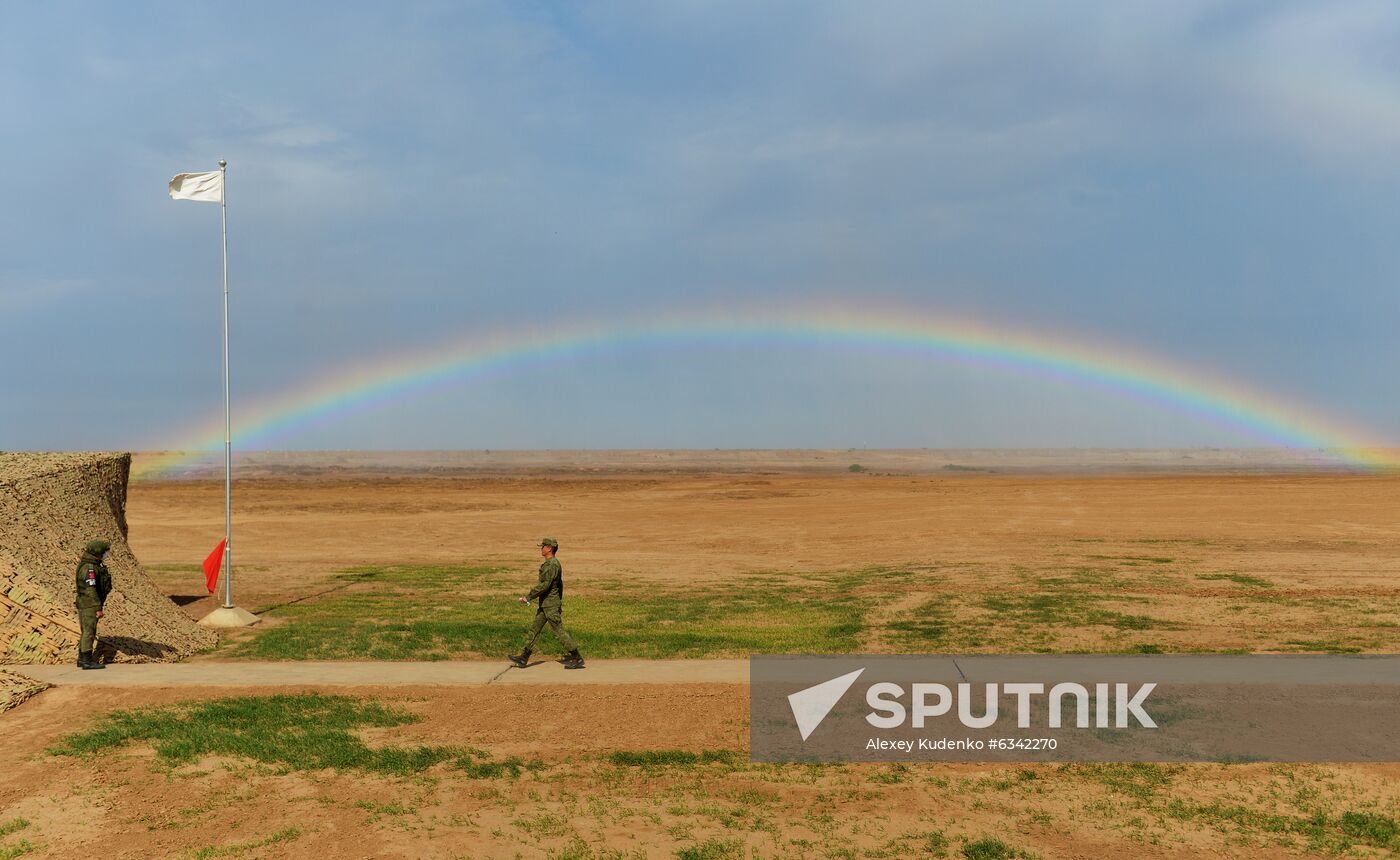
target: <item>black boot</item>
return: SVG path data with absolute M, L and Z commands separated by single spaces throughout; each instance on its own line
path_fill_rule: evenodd
M 517 655 L 512 655 L 508 658 L 513 665 L 518 668 L 527 668 L 530 656 L 532 652 L 531 648 L 527 648 Z
M 95 659 L 93 655 L 93 651 L 79 652 L 77 667 L 87 670 L 94 669 L 105 669 L 105 665 Z
M 570 651 L 563 664 L 565 669 L 581 669 L 585 667 L 585 662 L 576 648 Z

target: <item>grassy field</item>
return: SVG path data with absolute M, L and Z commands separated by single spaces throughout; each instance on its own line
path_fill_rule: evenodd
M 1318 595 L 1280 587 L 1262 577 L 1212 569 L 1161 552 L 1109 555 L 1094 552 L 1090 551 L 1043 566 L 984 572 L 969 566 L 880 567 L 787 574 L 753 573 L 686 588 L 606 580 L 566 586 L 565 622 L 588 656 L 655 658 L 735 657 L 755 653 L 937 652 L 1124 653 L 1211 652 L 1350 652 L 1392 650 L 1400 645 L 1400 598 Z M 259 609 L 272 623 L 226 646 L 227 656 L 277 660 L 328 659 L 437 660 L 503 656 L 518 649 L 533 611 L 514 601 L 527 587 L 518 574 L 491 566 L 396 566 L 358 567 L 337 575 L 335 588 L 307 600 Z M 546 653 L 557 647 L 546 630 L 538 647 Z
M 293 804 L 347 812 L 367 827 L 454 835 L 496 857 L 495 847 L 517 845 L 553 858 L 654 856 L 615 834 L 639 831 L 665 839 L 677 858 L 799 857 L 890 858 L 913 856 L 984 858 L 1033 857 L 1023 845 L 1070 828 L 1151 847 L 1218 845 L 1234 850 L 1279 849 L 1335 855 L 1378 856 L 1400 848 L 1393 798 L 1379 798 L 1343 768 L 1324 766 L 1099 764 L 984 767 L 927 765 L 753 765 L 736 749 L 612 751 L 548 762 L 497 758 L 484 751 L 451 746 L 395 744 L 389 735 L 417 719 L 391 702 L 305 694 L 221 699 L 115 712 L 94 729 L 64 736 L 47 754 L 107 769 L 124 756 L 135 777 L 148 768 L 176 782 L 200 776 L 209 761 L 223 762 L 246 792 L 296 773 L 309 788 Z M 250 856 L 270 846 L 305 852 L 316 842 L 317 818 L 302 815 L 303 823 L 267 822 L 264 835 L 217 845 L 190 843 L 187 857 Z M 197 830 L 239 798 L 199 798 L 192 806 L 152 811 L 151 827 Z M 0 857 L 20 856 L 28 842 L 0 842 Z M 364 729 L 387 729 L 371 747 L 355 734 Z M 25 830 L 26 821 L 0 824 L 0 839 Z M 349 795 L 334 789 L 348 780 L 361 787 Z M 362 782 L 366 774 L 384 778 L 371 787 Z M 145 747 L 155 751 L 153 760 L 138 757 Z
M 279 621 L 231 648 L 232 656 L 266 659 L 442 660 L 478 656 L 498 657 L 518 650 L 535 610 L 515 601 L 527 589 L 518 576 L 492 567 L 395 566 L 355 568 L 338 576 L 345 587 L 312 600 L 262 610 L 265 617 Z M 619 582 L 592 583 L 586 590 L 566 587 L 565 621 L 590 656 L 643 658 L 737 656 L 755 652 L 852 651 L 858 647 L 862 616 L 872 599 L 852 593 L 871 573 L 823 573 L 798 582 L 780 582 L 777 577 L 754 575 L 735 582 L 687 590 L 637 587 Z M 558 649 L 546 629 L 538 647 Z M 908 578 L 909 572 L 884 572 L 885 577 Z
M 117 711 L 104 717 L 100 728 L 67 736 L 48 751 L 54 755 L 82 757 L 135 743 L 149 744 L 161 765 L 172 767 L 195 762 L 210 754 L 238 756 L 289 770 L 354 770 L 407 777 L 444 762 L 470 777 L 518 775 L 523 765 L 519 758 L 493 762 L 485 751 L 466 747 L 419 745 L 408 747 L 381 745 L 371 748 L 353 731 L 368 727 L 394 727 L 418 721 L 414 715 L 373 702 L 340 696 L 304 694 L 230 698 L 165 708 Z

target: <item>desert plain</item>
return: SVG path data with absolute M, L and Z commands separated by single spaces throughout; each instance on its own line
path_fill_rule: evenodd
M 747 684 L 706 675 L 705 666 L 757 652 L 942 653 L 1396 653 L 1400 644 L 1400 475 L 1337 469 L 1312 460 L 1219 452 L 483 452 L 473 455 L 282 455 L 242 460 L 234 490 L 235 601 L 264 619 L 191 660 L 208 682 L 182 687 L 58 684 L 0 717 L 0 857 L 776 857 L 1202 857 L 1391 856 L 1400 845 L 1400 764 L 771 765 L 748 762 Z M 519 645 L 530 612 L 513 601 L 533 582 L 541 536 L 557 537 L 566 578 L 565 617 L 591 667 L 575 674 L 544 661 L 533 683 L 228 686 L 232 667 L 274 661 L 499 662 Z M 222 534 L 222 480 L 197 470 L 172 478 L 135 478 L 126 501 L 130 545 L 162 590 L 195 619 L 216 607 L 198 565 Z M 242 720 L 245 746 L 227 745 L 193 725 Z M 608 671 L 631 660 L 666 661 L 662 674 Z M 546 631 L 537 657 L 560 656 Z

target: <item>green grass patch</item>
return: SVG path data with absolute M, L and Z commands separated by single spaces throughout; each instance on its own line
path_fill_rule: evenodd
M 588 656 L 648 658 L 743 656 L 750 653 L 849 652 L 859 649 L 864 613 L 873 599 L 852 593 L 866 580 L 892 573 L 870 571 L 810 574 L 797 581 L 788 573 L 756 574 L 686 590 L 603 581 L 578 588 L 566 572 L 565 624 Z M 230 656 L 265 660 L 439 660 L 504 655 L 519 650 L 535 611 L 515 601 L 532 583 L 533 577 L 493 567 L 394 566 L 356 568 L 338 575 L 347 587 L 314 599 L 271 608 L 266 615 L 283 623 L 268 626 L 249 639 L 227 645 Z M 543 653 L 558 647 L 547 628 L 536 646 Z
M 1241 585 L 1253 588 L 1273 588 L 1273 583 L 1265 579 L 1244 574 L 1236 573 L 1218 573 L 1214 574 L 1199 574 L 1198 579 L 1212 581 L 1229 581 Z
M 1358 845 L 1391 850 L 1400 849 L 1400 827 L 1394 818 L 1378 813 L 1348 811 L 1339 816 L 1331 816 L 1321 810 L 1301 815 L 1281 814 L 1218 801 L 1206 804 L 1195 804 L 1175 798 L 1165 808 L 1166 816 L 1181 821 L 1201 821 L 1215 827 L 1230 825 L 1238 834 L 1261 833 L 1281 837 L 1300 837 L 1305 840 L 1309 851 L 1337 854 L 1349 853 Z
M 449 590 L 453 588 L 467 588 L 502 583 L 503 576 L 511 573 L 508 568 L 489 566 L 425 565 L 393 565 L 389 566 L 365 566 L 352 568 L 334 576 L 334 580 L 352 583 L 381 583 L 390 585 L 439 590 Z
M 1400 828 L 1395 819 L 1388 816 L 1372 813 L 1346 812 L 1339 818 L 1338 825 L 1343 834 L 1364 844 L 1381 848 L 1400 849 Z
M 1286 647 L 1280 650 L 1294 650 L 1308 652 L 1343 653 L 1359 653 L 1363 650 L 1362 646 L 1351 641 L 1334 638 L 1332 639 L 1301 639 L 1287 640 L 1282 644 Z
M 1123 643 L 1121 639 L 1144 630 L 1181 630 L 1181 624 L 1145 614 L 1124 612 L 1114 606 L 1126 602 L 1150 603 L 1150 598 L 1131 595 L 1132 583 L 1112 568 L 1079 566 L 1050 572 L 1019 571 L 1021 583 L 991 594 L 938 593 L 931 596 L 905 616 L 884 622 L 880 627 L 890 645 L 899 650 L 964 652 L 985 650 L 1042 652 L 1062 650 L 1058 641 L 1065 631 L 1104 628 L 1105 647 L 1097 649 L 1153 653 L 1161 646 Z
M 893 645 L 914 651 L 929 651 L 944 647 L 953 629 L 949 599 L 939 596 L 928 600 L 915 609 L 911 616 L 886 622 L 884 629 Z
M 416 808 L 403 804 L 399 799 L 383 804 L 370 800 L 361 800 L 354 803 L 355 807 L 365 810 L 376 816 L 382 815 L 401 816 L 416 812 Z
M 645 853 L 639 850 L 630 854 L 617 850 L 603 848 L 595 849 L 576 835 L 564 849 L 548 852 L 548 860 L 626 860 L 633 857 L 641 859 L 645 857 Z
M 1027 577 L 1028 583 L 1043 589 L 1060 589 L 1080 586 L 1097 591 L 1113 590 L 1118 591 L 1128 588 L 1132 585 L 1131 580 L 1125 578 L 1114 568 L 1083 566 L 1065 570 L 1058 570 L 1050 574 Z
M 608 761 L 617 766 L 652 768 L 661 767 L 688 767 L 704 764 L 735 764 L 741 760 L 740 754 L 730 750 L 708 750 L 697 753 L 683 750 L 648 750 L 644 751 L 616 751 L 608 755 Z
M 1259 831 L 1275 834 L 1297 834 L 1307 836 L 1313 844 L 1319 844 L 1325 835 L 1326 817 L 1320 814 L 1309 817 L 1279 814 L 1217 801 L 1207 804 L 1195 804 L 1175 798 L 1166 808 L 1167 816 L 1181 821 L 1200 820 L 1213 824 L 1231 824 L 1240 832 Z
M 483 751 L 450 746 L 368 746 L 352 731 L 372 727 L 394 727 L 417 722 L 420 717 L 370 701 L 311 693 L 305 694 L 226 698 L 157 708 L 115 711 L 99 721 L 99 727 L 65 736 L 47 751 L 52 755 L 88 757 L 136 743 L 149 744 L 162 764 L 172 767 L 189 763 L 208 755 L 238 756 L 294 770 L 317 770 L 328 768 L 404 776 L 419 773 L 448 760 L 466 775 L 478 777 L 518 775 L 523 765 L 517 758 L 493 763 Z
M 545 813 L 540 813 L 517 819 L 512 822 L 514 826 L 533 837 L 537 839 L 552 838 L 558 838 L 572 832 L 567 819 L 562 816 Z
M 985 837 L 974 841 L 965 843 L 961 850 L 962 856 L 968 860 L 1012 860 L 1012 858 L 1027 858 L 1031 856 L 1025 852 L 1011 847 L 1001 840 L 994 837 Z
M 873 858 L 946 857 L 949 846 L 949 840 L 940 830 L 923 832 L 913 832 L 902 834 L 891 839 L 879 848 L 866 851 L 864 856 Z
M 219 857 L 236 857 L 245 856 L 248 852 L 280 843 L 293 841 L 301 835 L 301 830 L 295 826 L 278 831 L 263 839 L 259 840 L 222 846 L 209 846 L 196 850 L 192 856 L 197 860 L 206 860 Z
M 879 784 L 901 784 L 911 779 L 911 770 L 905 764 L 895 763 L 888 767 L 870 772 L 867 777 L 868 782 Z
M 35 846 L 26 839 L 21 839 L 17 842 L 8 846 L 0 846 L 0 860 L 11 860 L 36 850 Z M 26 818 L 18 817 L 0 824 L 0 838 L 4 838 L 28 828 L 31 824 Z
M 675 853 L 677 860 L 744 860 L 744 849 L 742 841 L 738 839 L 726 839 L 712 838 L 702 843 L 679 849 Z
M 1038 628 L 1103 626 L 1125 631 L 1137 631 L 1158 628 L 1171 628 L 1177 625 L 1143 615 L 1129 614 L 1102 608 L 1103 599 L 1095 595 L 1076 591 L 1056 591 L 1035 593 L 1008 593 L 985 596 L 981 602 L 982 607 L 994 613 L 1001 624 Z
M 1170 787 L 1178 774 L 1182 772 L 1183 767 L 1140 762 L 1128 763 L 1070 764 L 1062 766 L 1061 771 L 1102 785 L 1118 793 L 1142 800 L 1148 800 L 1154 797 L 1162 790 Z
M 474 759 L 469 755 L 462 755 L 455 760 L 454 767 L 466 777 L 474 779 L 483 779 L 516 778 L 527 769 L 542 767 L 542 763 L 537 760 L 528 762 L 513 756 L 502 760 Z
M 17 843 L 10 846 L 0 846 L 0 860 L 12 860 L 33 851 L 37 850 L 35 846 L 27 840 L 22 839 Z

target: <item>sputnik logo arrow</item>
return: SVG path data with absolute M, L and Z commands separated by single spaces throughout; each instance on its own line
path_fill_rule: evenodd
M 855 671 L 802 690 L 787 696 L 803 742 L 810 736 L 864 671 L 864 667 Z

